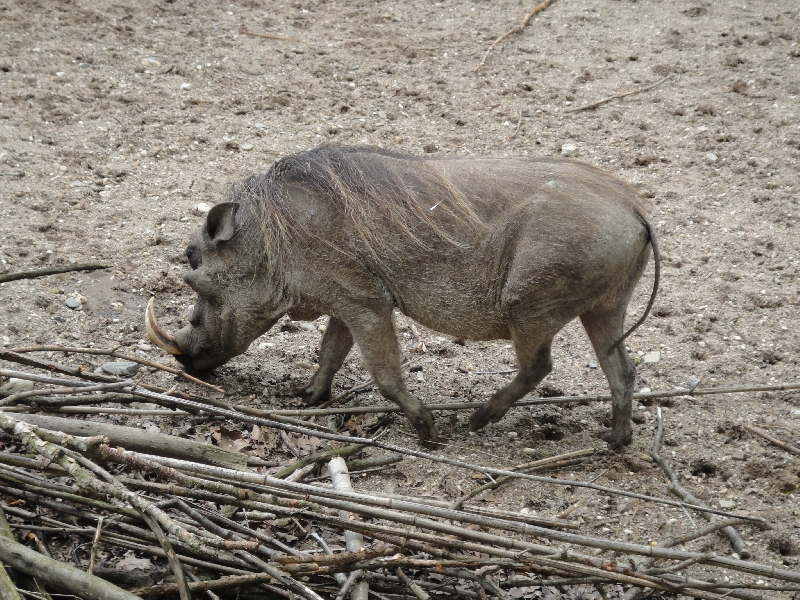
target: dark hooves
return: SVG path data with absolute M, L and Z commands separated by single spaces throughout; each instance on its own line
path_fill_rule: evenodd
M 610 448 L 615 450 L 619 450 L 630 444 L 632 440 L 632 433 L 630 432 L 623 434 L 617 434 L 611 429 L 604 429 L 597 433 L 597 437 L 609 444 Z
M 421 407 L 421 409 L 415 414 L 406 415 L 410 423 L 417 433 L 420 442 L 425 448 L 434 449 L 439 447 L 439 436 L 434 421 L 432 413 L 425 407 Z
M 318 392 L 310 385 L 293 388 L 291 392 L 292 395 L 303 399 L 305 404 L 309 406 L 316 406 L 330 399 L 330 391 Z

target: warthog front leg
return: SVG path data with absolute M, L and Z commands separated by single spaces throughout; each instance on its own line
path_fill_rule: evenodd
M 499 421 L 508 411 L 515 402 L 533 390 L 539 382 L 552 371 L 552 359 L 550 349 L 552 338 L 548 338 L 544 343 L 539 339 L 524 339 L 515 340 L 515 345 L 520 368 L 519 372 L 513 381 L 499 390 L 482 406 L 473 412 L 469 421 L 470 430 L 475 431 L 484 427 L 490 423 Z
M 294 390 L 295 394 L 305 398 L 307 403 L 312 406 L 327 401 L 331 396 L 331 390 L 333 378 L 342 365 L 353 345 L 353 339 L 349 329 L 341 320 L 331 316 L 322 338 L 319 353 L 319 368 L 306 386 Z
M 407 391 L 401 369 L 400 350 L 392 319 L 391 308 L 389 311 L 380 313 L 362 312 L 347 321 L 350 330 L 361 351 L 364 360 L 380 392 L 383 396 L 399 405 L 403 414 L 415 430 L 422 444 L 429 447 L 434 447 L 439 439 L 432 414 L 419 400 Z

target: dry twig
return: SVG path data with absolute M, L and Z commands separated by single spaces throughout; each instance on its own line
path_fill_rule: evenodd
M 771 443 L 787 451 L 788 452 L 800 455 L 800 448 L 797 447 L 779 440 L 761 429 L 754 426 L 744 425 L 745 429 L 750 432 L 765 439 Z
M 662 79 L 648 86 L 634 90 L 613 95 L 594 102 L 563 111 L 566 113 L 572 113 L 592 109 L 610 101 L 645 92 L 659 86 L 671 78 L 669 75 Z
M 110 268 L 114 265 L 91 263 L 89 264 L 81 264 L 59 265 L 28 271 L 20 272 L 16 272 L 0 274 L 0 283 L 24 279 L 32 279 L 56 274 L 60 274 L 77 271 L 89 271 Z
M 553 0 L 543 0 L 528 12 L 521 20 L 519 25 L 510 29 L 505 33 L 496 39 L 486 52 L 483 57 L 479 65 L 472 70 L 476 72 L 485 65 L 486 60 L 494 48 L 511 35 L 521 33 L 532 17 L 545 9 L 551 4 Z

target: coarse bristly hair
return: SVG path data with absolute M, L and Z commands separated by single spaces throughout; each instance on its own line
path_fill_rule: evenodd
M 382 244 L 381 231 L 391 228 L 402 233 L 409 243 L 425 246 L 424 239 L 433 235 L 448 243 L 459 245 L 458 241 L 448 232 L 455 228 L 480 229 L 485 226 L 463 193 L 446 177 L 431 165 L 430 159 L 369 147 L 324 146 L 279 159 L 266 174 L 252 176 L 231 188 L 227 200 L 247 206 L 264 236 L 265 250 L 275 260 L 292 237 L 312 234 L 303 221 L 293 214 L 287 191 L 292 186 L 304 188 L 350 223 L 353 232 L 368 253 L 377 260 L 395 254 L 399 249 Z M 349 252 L 344 237 L 334 249 L 341 252 Z

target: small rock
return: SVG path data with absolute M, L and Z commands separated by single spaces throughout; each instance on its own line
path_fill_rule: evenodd
M 109 374 L 122 377 L 132 377 L 138 372 L 141 366 L 139 363 L 128 361 L 115 361 L 113 362 L 108 362 L 101 365 L 102 370 Z
M 790 412 L 790 417 L 800 419 L 800 409 L 792 409 Z M 8 345 L 5 342 L 5 337 L 4 340 L 4 345 Z
M 9 395 L 25 391 L 31 391 L 34 387 L 34 382 L 16 378 L 10 378 L 7 382 L 0 387 L 0 393 L 7 394 Z
M 241 145 L 241 149 L 245 151 L 248 151 L 253 149 L 254 147 L 254 145 L 249 143 L 246 143 Z
M 200 203 L 196 205 L 195 209 L 195 213 L 199 215 L 206 214 L 211 210 L 211 206 L 209 204 L 205 203 Z
M 11 343 L 11 341 L 9 337 L 7 336 L 2 336 L 2 345 L 5 346 L 9 346 Z
M 181 85 L 181 89 L 184 90 L 188 90 L 191 88 L 191 84 L 187 82 L 188 83 L 182 83 Z
M 380 119 L 385 120 L 387 120 L 387 114 L 385 111 L 379 110 L 378 112 L 377 110 L 377 115 Z
M 136 348 L 144 352 L 149 352 L 153 350 L 153 347 L 145 343 L 139 343 Z
M 577 156 L 578 152 L 577 146 L 573 144 L 563 144 L 561 148 L 561 155 L 566 157 L 570 157 Z
M 299 328 L 310 332 L 317 332 L 317 328 L 311 323 L 305 322 L 300 322 L 299 324 Z
M 692 375 L 687 379 L 686 384 L 689 389 L 696 387 L 699 383 L 699 380 L 696 376 Z
M 511 439 L 517 438 L 518 437 L 518 433 L 515 431 L 508 431 L 507 433 L 507 437 Z
M 719 501 L 719 505 L 721 509 L 723 509 L 728 510 L 733 509 L 736 507 L 736 503 L 731 500 L 723 499 Z
M 533 448 L 527 448 L 527 447 L 522 449 L 522 453 L 526 455 L 531 456 L 537 454 L 537 451 Z
M 78 310 L 82 307 L 81 302 L 74 298 L 70 297 L 65 300 L 65 305 L 69 308 L 73 310 Z
M 714 153 L 710 152 L 705 155 L 706 160 L 710 162 L 715 162 L 718 160 L 718 156 Z
M 654 352 L 650 352 L 645 354 L 643 358 L 644 363 L 656 363 L 660 362 L 661 356 L 659 350 Z
M 598 367 L 597 363 L 592 362 L 587 364 L 588 368 L 592 369 L 596 369 Z

